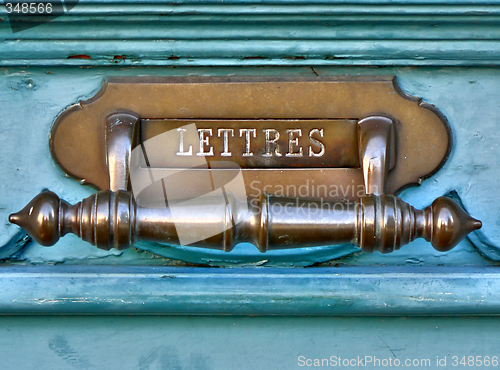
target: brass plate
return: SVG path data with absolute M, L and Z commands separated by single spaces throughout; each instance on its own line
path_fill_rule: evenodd
M 325 135 L 321 140 L 325 146 L 325 155 L 320 157 L 264 157 L 255 155 L 251 160 L 238 156 L 236 162 L 240 164 L 248 190 L 251 181 L 258 179 L 260 186 L 271 185 L 269 192 L 280 192 L 278 188 L 293 184 L 296 188 L 313 184 L 331 186 L 350 185 L 352 190 L 325 198 L 357 199 L 359 187 L 363 187 L 363 174 L 359 167 L 358 138 L 354 134 L 355 121 L 371 115 L 387 115 L 396 121 L 396 166 L 388 173 L 386 192 L 392 194 L 429 176 L 439 169 L 447 158 L 451 145 L 450 130 L 444 118 L 432 107 L 402 93 L 398 87 L 395 77 L 347 77 L 303 79 L 295 78 L 228 78 L 202 77 L 126 78 L 110 79 L 95 97 L 69 108 L 58 117 L 52 131 L 50 144 L 53 157 L 67 174 L 100 189 L 107 189 L 110 185 L 106 146 L 106 118 L 111 114 L 119 112 L 131 112 L 141 117 L 141 135 L 144 140 L 178 125 L 193 123 L 200 127 L 225 128 L 232 127 L 236 129 L 254 127 L 275 129 L 283 133 L 280 147 L 285 154 L 287 147 L 286 128 L 302 129 L 301 141 L 304 153 L 309 149 L 308 136 L 311 129 L 325 127 Z M 243 153 L 243 141 L 233 140 L 231 150 L 235 153 Z M 220 139 L 215 134 L 210 138 L 218 154 L 222 151 Z M 262 153 L 266 149 L 262 141 L 256 143 L 254 153 Z M 154 165 L 169 167 L 159 159 Z

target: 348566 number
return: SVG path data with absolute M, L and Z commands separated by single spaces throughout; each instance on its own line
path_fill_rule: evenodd
M 11 3 L 5 3 L 7 13 L 12 14 L 10 13 L 27 14 L 48 14 L 52 13 L 52 3 L 19 3 L 15 4 Z
M 497 356 L 465 356 L 461 357 L 457 356 L 452 356 L 452 366 L 465 366 L 469 367 L 492 366 L 498 366 L 499 361 Z

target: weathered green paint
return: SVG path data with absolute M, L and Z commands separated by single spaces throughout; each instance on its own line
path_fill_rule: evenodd
M 176 1 L 168 3 L 157 1 L 129 1 L 121 2 L 90 0 L 82 1 L 65 16 L 22 32 L 12 33 L 5 8 L 0 9 L 0 65 L 7 66 L 35 65 L 42 66 L 106 66 L 118 64 L 124 66 L 140 65 L 145 66 L 243 66 L 274 65 L 290 66 L 305 65 L 346 65 L 409 66 L 422 65 L 445 66 L 498 66 L 500 58 L 499 34 L 500 5 L 498 1 L 471 2 L 455 1 L 444 4 L 439 2 L 391 1 L 278 1 Z M 31 22 L 43 21 L 44 17 L 34 18 Z
M 82 0 L 69 15 L 20 33 L 11 34 L 4 7 L 0 5 L 0 107 L 2 114 L 0 137 L 0 258 L 17 253 L 0 266 L 0 312 L 12 314 L 127 314 L 212 313 L 243 314 L 375 314 L 379 315 L 500 314 L 498 262 L 500 241 L 498 201 L 499 159 L 500 76 L 499 72 L 500 0 L 455 0 L 444 3 L 433 0 L 285 0 L 175 1 L 168 4 L 161 0 Z M 231 256 L 156 245 L 143 246 L 170 257 L 198 263 L 251 267 L 224 269 L 197 269 L 160 266 L 183 264 L 136 250 L 103 252 L 69 235 L 53 248 L 44 248 L 25 240 L 17 227 L 7 223 L 7 215 L 23 207 L 36 193 L 47 187 L 74 203 L 94 191 L 65 176 L 49 157 L 48 136 L 56 116 L 70 105 L 94 95 L 107 77 L 147 75 L 336 75 L 371 74 L 396 75 L 404 91 L 436 106 L 450 121 L 455 145 L 444 168 L 420 186 L 403 191 L 403 199 L 418 207 L 425 207 L 437 197 L 455 191 L 471 214 L 483 221 L 484 228 L 447 255 L 437 252 L 421 240 L 389 256 L 354 253 L 328 264 L 344 266 L 326 269 L 321 267 L 269 269 L 265 265 L 290 266 L 307 265 L 354 252 L 352 247 L 310 249 L 303 255 L 262 255 L 242 245 Z M 463 318 L 345 317 L 147 316 L 64 317 L 0 316 L 0 352 L 2 369 L 289 369 L 298 368 L 298 357 L 315 358 L 371 356 L 395 359 L 447 358 L 445 369 L 453 369 L 451 356 L 498 356 L 498 317 Z
M 432 359 L 430 367 L 405 367 L 415 369 L 455 369 L 464 367 L 452 366 L 452 356 L 498 356 L 498 318 L 410 318 L 298 317 L 161 317 L 0 317 L 0 352 L 3 370 L 34 369 L 44 370 L 91 369 L 120 370 L 124 369 L 151 370 L 208 370 L 233 369 L 244 370 L 267 369 L 318 369 L 318 367 L 299 366 L 299 355 L 308 359 L 338 357 L 348 359 L 367 356 L 395 360 Z M 393 367 L 372 366 L 360 367 L 325 367 L 319 369 L 392 369 Z M 436 367 L 436 358 L 447 359 L 446 366 Z M 476 369 L 496 369 L 491 365 L 487 367 L 470 367 Z
M 27 40 L 22 42 L 10 40 L 3 42 L 3 47 L 0 51 L 1 65 L 7 66 L 20 64 L 53 66 L 68 64 L 67 58 L 83 59 L 73 63 L 85 65 L 108 65 L 112 64 L 141 65 L 215 65 L 261 64 L 284 65 L 310 64 L 315 65 L 341 64 L 366 65 L 458 65 L 463 66 L 476 65 L 496 65 L 500 59 L 500 45 L 497 40 L 475 41 L 455 41 L 448 43 L 437 41 L 414 41 L 410 43 L 404 40 L 386 41 L 358 41 L 344 40 L 334 41 L 314 40 L 297 41 L 239 40 L 217 40 L 208 42 L 204 40 L 175 41 L 167 40 L 98 41 L 90 40 L 81 41 L 61 40 L 57 42 L 41 40 Z M 255 58 L 262 59 L 259 63 L 247 61 Z M 44 59 L 35 58 L 43 52 Z M 351 62 L 338 61 L 345 58 Z
M 187 315 L 411 315 L 496 315 L 500 312 L 500 297 L 496 293 L 500 288 L 500 275 L 495 267 L 467 268 L 429 267 L 396 267 L 280 268 L 250 268 L 224 269 L 181 267 L 93 266 L 63 266 L 21 267 L 5 266 L 0 271 L 0 284 L 2 291 L 0 298 L 0 314 L 69 314 L 73 315 L 86 314 L 124 315 L 133 314 L 168 315 L 176 314 Z

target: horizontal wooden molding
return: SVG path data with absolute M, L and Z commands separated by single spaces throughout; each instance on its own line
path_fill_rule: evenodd
M 191 315 L 195 314 L 264 315 L 468 315 L 498 315 L 500 302 L 497 292 L 500 288 L 500 275 L 496 267 L 460 268 L 388 267 L 290 268 L 254 268 L 232 269 L 164 267 L 72 266 L 6 266 L 0 270 L 0 283 L 2 287 L 0 298 L 0 314 L 14 315 L 25 314 L 140 314 Z
M 136 65 L 141 66 L 175 66 L 344 65 L 404 66 L 419 65 L 442 66 L 496 66 L 500 64 L 500 1 L 452 1 L 442 4 L 436 1 L 388 0 L 343 1 L 333 2 L 324 0 L 252 1 L 179 1 L 167 3 L 155 0 L 114 1 L 80 0 L 79 4 L 67 14 L 54 20 L 20 32 L 12 33 L 4 4 L 0 6 L 0 65 L 5 66 L 72 66 Z M 44 22 L 43 16 L 33 19 L 33 24 Z

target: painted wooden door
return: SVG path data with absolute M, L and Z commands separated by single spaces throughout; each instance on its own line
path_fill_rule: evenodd
M 319 0 L 259 1 L 123 1 L 80 0 L 76 6 L 68 1 L 58 18 L 41 15 L 28 19 L 7 0 L 0 8 L 0 107 L 3 119 L 0 128 L 0 219 L 0 283 L 0 339 L 3 369 L 286 369 L 314 367 L 362 367 L 469 368 L 498 367 L 499 348 L 496 332 L 500 310 L 498 262 L 500 258 L 499 215 L 497 189 L 500 133 L 497 122 L 499 115 L 500 3 L 493 1 L 395 1 L 369 0 L 332 2 Z M 70 106 L 94 96 L 109 78 L 143 76 L 276 76 L 321 78 L 341 76 L 395 76 L 402 91 L 438 108 L 451 126 L 453 145 L 448 161 L 435 175 L 400 193 L 402 199 L 421 209 L 443 194 L 458 199 L 469 213 L 483 222 L 483 227 L 447 254 L 435 251 L 422 239 L 390 255 L 366 254 L 351 245 L 321 247 L 262 256 L 243 244 L 228 254 L 141 242 L 127 251 L 101 251 L 75 237 L 66 235 L 55 247 L 45 248 L 33 242 L 22 229 L 8 223 L 8 214 L 18 210 L 43 189 L 50 189 L 72 204 L 96 191 L 64 175 L 49 153 L 49 132 L 59 114 Z M 41 5 L 47 14 L 47 1 Z

